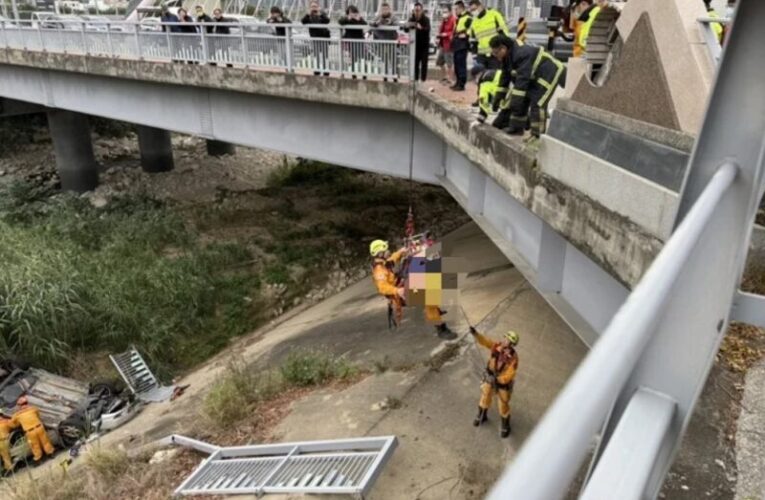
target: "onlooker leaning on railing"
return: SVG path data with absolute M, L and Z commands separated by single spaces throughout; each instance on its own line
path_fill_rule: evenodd
M 397 66 L 397 49 L 396 45 L 386 44 L 377 44 L 375 47 L 375 53 L 379 58 L 383 60 L 385 74 L 395 74 Z M 390 5 L 387 3 L 382 3 L 380 15 L 376 17 L 370 25 L 375 28 L 384 27 L 399 27 L 400 23 L 398 19 L 392 12 Z M 374 29 L 372 32 L 373 39 L 378 40 L 397 41 L 399 34 L 397 30 L 389 29 Z M 383 79 L 387 81 L 387 76 Z M 398 81 L 395 77 L 393 81 Z
M 194 8 L 197 16 L 196 20 L 200 23 L 212 23 L 213 21 L 211 17 L 204 12 L 203 6 L 198 5 Z M 212 33 L 214 26 L 208 25 L 204 27 L 206 33 Z
M 281 9 L 277 6 L 272 6 L 270 10 L 270 14 L 266 22 L 270 24 L 290 24 L 293 22 L 284 15 Z M 286 27 L 282 26 L 276 26 L 274 30 L 276 36 L 282 37 L 286 37 Z
M 329 28 L 316 27 L 312 26 L 308 30 L 311 41 L 311 48 L 313 55 L 316 59 L 317 69 L 313 74 L 318 75 L 323 72 L 325 76 L 329 76 L 329 47 L 331 35 Z M 330 24 L 329 16 L 321 10 L 318 2 L 312 1 L 309 6 L 309 12 L 302 17 L 301 23 L 305 25 L 313 25 Z
M 364 41 L 365 33 L 364 29 L 360 28 L 343 29 L 342 38 L 347 41 L 345 45 L 350 54 L 350 70 L 353 80 L 357 78 L 356 72 L 364 72 L 364 64 L 366 57 L 366 49 Z M 342 26 L 366 26 L 367 22 L 364 20 L 356 6 L 349 6 L 346 10 L 346 15 L 337 22 Z M 366 80 L 366 75 L 362 77 Z
M 167 25 L 164 23 L 180 23 L 179 17 L 169 11 L 168 7 L 164 4 L 161 9 L 160 23 L 162 24 L 162 31 L 164 32 L 168 31 L 172 33 L 181 32 L 181 27 L 176 24 Z

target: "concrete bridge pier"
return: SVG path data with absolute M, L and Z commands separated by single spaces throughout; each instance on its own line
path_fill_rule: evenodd
M 138 126 L 137 130 L 142 170 L 149 173 L 154 173 L 170 171 L 174 168 L 174 162 L 172 149 L 171 136 L 169 131 L 153 127 L 145 126 Z
M 94 156 L 88 120 L 86 115 L 74 112 L 57 109 L 51 109 L 47 113 L 50 134 L 53 142 L 58 173 L 61 181 L 62 189 L 66 191 L 84 192 L 94 189 L 98 184 L 98 168 Z
M 235 145 L 230 143 L 214 140 L 207 140 L 206 142 L 207 154 L 211 156 L 215 156 L 217 157 L 227 155 L 231 155 L 235 154 L 236 150 Z

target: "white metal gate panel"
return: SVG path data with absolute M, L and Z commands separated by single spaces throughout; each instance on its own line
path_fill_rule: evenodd
M 223 495 L 246 494 L 252 495 L 297 493 L 326 494 L 346 494 L 363 496 L 368 492 L 398 443 L 395 436 L 382 437 L 235 447 L 216 449 L 175 491 L 175 495 Z M 183 444 L 183 437 L 176 437 L 174 443 Z
M 174 391 L 174 387 L 161 386 L 140 354 L 135 348 L 131 347 L 128 351 L 120 354 L 110 355 L 110 359 L 125 382 L 138 399 L 148 402 L 160 402 L 169 399 L 172 395 Z

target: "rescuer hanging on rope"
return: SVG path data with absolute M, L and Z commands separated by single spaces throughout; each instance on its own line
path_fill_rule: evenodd
M 375 240 L 370 245 L 370 254 L 373 260 L 372 277 L 379 293 L 387 298 L 389 302 L 389 322 L 392 321 L 393 325 L 398 326 L 401 322 L 403 315 L 403 310 L 405 295 L 405 287 L 397 285 L 397 278 L 394 269 L 406 255 L 407 249 L 403 248 L 391 254 L 388 242 L 381 240 Z
M 519 339 L 518 334 L 513 331 L 507 332 L 501 342 L 495 342 L 478 332 L 472 325 L 470 331 L 477 343 L 490 350 L 490 355 L 481 387 L 481 395 L 478 414 L 473 423 L 474 426 L 479 426 L 487 420 L 487 414 L 496 392 L 498 400 L 499 413 L 501 418 L 501 426 L 500 437 L 505 438 L 511 433 L 510 420 L 510 400 L 512 393 L 514 381 L 518 366 L 518 355 L 515 349 Z

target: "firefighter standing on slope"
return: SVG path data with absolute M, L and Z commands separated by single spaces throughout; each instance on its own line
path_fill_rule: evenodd
M 2 414 L 0 414 L 0 458 L 2 461 L 3 467 L 6 473 L 12 472 L 13 466 L 10 451 L 10 432 L 17 426 L 13 420 Z
M 498 398 L 499 413 L 501 418 L 501 430 L 500 434 L 503 439 L 511 433 L 510 420 L 510 402 L 514 381 L 518 366 L 518 355 L 515 349 L 519 339 L 518 334 L 513 331 L 507 332 L 501 342 L 495 342 L 478 332 L 472 325 L 470 331 L 477 343 L 490 350 L 490 356 L 487 364 L 486 373 L 481 385 L 481 398 L 479 404 L 479 412 L 473 423 L 474 426 L 479 426 L 487 420 L 487 413 L 492 403 L 495 393 Z
M 405 303 L 405 287 L 397 285 L 397 278 L 393 269 L 407 254 L 407 249 L 401 249 L 394 253 L 390 254 L 388 241 L 376 240 L 370 244 L 370 254 L 373 259 L 373 266 L 372 277 L 379 293 L 388 299 L 394 312 L 396 325 L 400 324 L 403 314 L 403 307 Z M 442 313 L 437 306 L 425 306 L 425 317 L 429 323 L 435 324 L 437 336 L 443 339 L 451 339 L 455 336 L 442 320 Z
M 40 417 L 39 410 L 35 407 L 30 405 L 26 396 L 21 396 L 17 402 L 19 409 L 13 416 L 13 420 L 16 424 L 20 425 L 25 433 L 27 441 L 32 451 L 34 460 L 37 464 L 43 458 L 43 450 L 47 456 L 53 455 L 55 449 L 50 441 Z
M 500 61 L 502 74 L 499 87 L 496 92 L 495 99 L 501 109 L 496 121 L 507 121 L 508 127 L 504 130 L 511 135 L 523 135 L 526 126 L 529 122 L 532 136 L 538 138 L 546 130 L 547 107 L 556 88 L 565 85 L 566 71 L 564 65 L 541 47 L 522 44 L 507 36 L 497 35 L 490 42 L 493 56 Z M 512 90 L 508 91 L 512 81 Z

